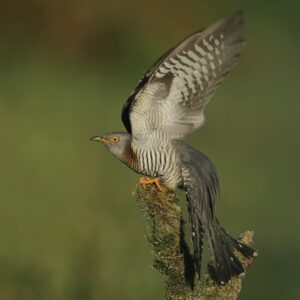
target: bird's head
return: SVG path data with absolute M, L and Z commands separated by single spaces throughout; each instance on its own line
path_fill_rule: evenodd
M 113 132 L 105 134 L 101 137 L 97 136 L 90 138 L 91 141 L 95 141 L 100 142 L 114 155 L 121 160 L 124 161 L 125 158 L 127 154 L 128 148 L 130 148 L 131 142 L 131 136 L 129 133 L 121 132 Z

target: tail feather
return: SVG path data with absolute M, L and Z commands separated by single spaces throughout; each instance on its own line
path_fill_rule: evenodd
M 227 234 L 225 230 L 220 225 L 215 215 L 215 199 L 217 198 L 219 186 L 216 170 L 211 162 L 205 155 L 186 145 L 182 144 L 178 144 L 181 149 L 182 156 L 181 158 L 183 166 L 182 173 L 187 199 L 190 222 L 190 228 L 192 237 L 194 252 L 195 268 L 199 276 L 200 276 L 203 237 L 205 237 L 212 254 L 212 261 L 209 266 L 209 271 L 212 277 L 220 284 L 224 284 L 230 280 L 232 276 L 236 276 L 244 273 L 244 269 L 241 263 L 234 254 L 234 249 L 240 252 L 246 257 L 252 257 L 256 256 L 255 251 Z
M 187 204 L 189 216 L 190 226 L 191 238 L 192 238 L 194 253 L 194 258 L 195 270 L 197 273 L 200 278 L 201 272 L 201 262 L 202 258 L 203 240 L 203 230 L 201 222 L 196 213 L 194 204 L 192 200 L 189 196 L 188 192 L 186 192 Z
M 213 256 L 213 262 L 209 266 L 209 271 L 211 276 L 220 284 L 224 284 L 229 281 L 232 276 L 237 276 L 244 273 L 244 269 L 240 261 L 236 257 L 234 253 L 234 249 L 240 252 L 246 257 L 255 257 L 255 251 L 249 247 L 230 236 L 226 232 L 218 223 L 217 218 L 212 225 L 212 232 L 209 234 L 212 241 L 211 245 L 211 249 Z

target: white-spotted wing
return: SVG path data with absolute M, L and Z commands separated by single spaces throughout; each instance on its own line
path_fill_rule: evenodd
M 182 139 L 201 127 L 205 120 L 203 110 L 217 89 L 229 72 L 238 62 L 240 52 L 244 43 L 240 36 L 244 22 L 242 12 L 238 12 L 229 18 L 221 20 L 201 31 L 193 34 L 174 48 L 170 50 L 157 61 L 145 75 L 125 104 L 122 113 L 122 120 L 127 130 L 137 139 L 147 138 L 151 135 L 159 135 L 169 139 Z

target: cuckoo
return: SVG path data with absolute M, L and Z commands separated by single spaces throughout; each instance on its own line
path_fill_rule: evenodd
M 238 251 L 247 257 L 256 257 L 256 252 L 227 234 L 218 221 L 215 214 L 215 201 L 218 196 L 219 188 L 219 183 L 216 169 L 208 157 L 195 149 L 181 142 L 186 137 L 202 127 L 205 121 L 204 110 L 212 96 L 233 67 L 237 65 L 244 42 L 240 35 L 244 24 L 243 12 L 238 12 L 233 15 L 189 36 L 158 59 L 143 77 L 124 105 L 122 111 L 122 120 L 127 132 L 112 132 L 104 135 L 92 137 L 91 141 L 101 141 L 110 152 L 134 171 L 145 176 L 140 179 L 141 184 L 155 183 L 159 189 L 167 188 L 171 190 L 184 189 L 186 194 L 191 236 L 193 247 L 195 269 L 200 277 L 201 257 L 204 237 L 212 254 L 212 261 L 209 265 L 209 271 L 214 280 L 220 284 L 226 284 L 231 277 L 244 273 L 243 267 L 233 252 Z

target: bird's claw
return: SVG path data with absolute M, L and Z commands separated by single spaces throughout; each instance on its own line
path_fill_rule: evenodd
M 160 183 L 158 178 L 151 179 L 146 177 L 141 177 L 139 181 L 139 183 L 143 185 L 147 184 L 154 183 L 161 192 L 164 190 L 161 184 Z

